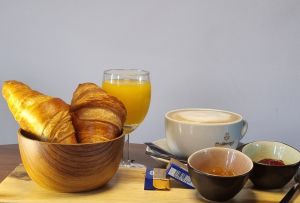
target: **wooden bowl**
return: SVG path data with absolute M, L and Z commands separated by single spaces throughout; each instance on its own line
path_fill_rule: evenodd
M 82 144 L 65 144 L 51 143 L 34 140 L 30 134 L 20 129 L 18 132 L 18 140 L 21 159 L 26 170 L 31 179 L 41 186 L 45 188 L 61 192 L 77 192 L 88 191 L 102 186 L 108 182 L 114 175 L 117 171 L 122 157 L 124 142 L 124 135 L 109 141 L 100 143 Z

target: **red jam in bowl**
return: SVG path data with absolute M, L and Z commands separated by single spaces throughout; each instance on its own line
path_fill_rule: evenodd
M 263 159 L 258 162 L 259 163 L 264 164 L 272 166 L 284 166 L 285 164 L 282 160 L 272 159 Z

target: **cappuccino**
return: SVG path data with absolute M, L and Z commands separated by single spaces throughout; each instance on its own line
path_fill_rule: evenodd
M 172 119 L 182 122 L 194 124 L 216 124 L 229 123 L 237 121 L 241 119 L 239 115 L 224 111 L 211 110 L 205 109 L 207 110 L 203 110 L 195 109 L 196 110 L 191 109 L 187 109 L 185 110 L 181 110 L 170 112 L 167 116 Z
M 247 131 L 248 127 L 247 121 L 240 115 L 233 112 L 226 111 L 224 110 L 196 108 L 187 108 L 183 109 L 177 109 L 170 111 L 165 114 L 165 132 L 168 146 L 172 153 L 181 157 L 187 157 L 198 150 L 211 147 L 227 147 L 235 149 L 238 145 L 239 141 L 243 138 Z

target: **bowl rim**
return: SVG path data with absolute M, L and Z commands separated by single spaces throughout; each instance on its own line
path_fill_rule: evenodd
M 253 170 L 254 166 L 254 164 L 252 160 L 246 155 L 239 151 L 235 149 L 219 147 L 208 147 L 210 148 L 205 148 L 197 151 L 192 154 L 188 157 L 188 162 L 187 160 L 188 166 L 188 167 L 195 171 L 195 172 L 209 176 L 229 179 L 230 178 L 234 178 L 246 176 Z M 191 157 L 195 155 L 195 154 L 200 152 L 201 151 L 207 150 L 211 150 L 213 149 L 223 149 L 227 151 L 232 151 L 239 154 L 245 158 L 249 160 L 250 160 L 251 166 L 251 168 L 247 171 L 244 173 L 238 175 L 230 176 L 224 176 L 212 174 L 199 170 L 191 166 L 190 161 Z
M 286 145 L 286 146 L 291 148 L 298 152 L 300 155 L 300 151 L 296 148 L 290 145 L 283 142 L 277 141 L 263 140 L 259 140 L 257 141 L 253 141 L 246 144 L 241 147 L 240 151 L 246 155 L 248 156 L 247 154 L 243 152 L 243 149 L 248 145 L 260 142 L 279 143 L 280 144 Z M 300 158 L 299 161 L 292 164 L 278 165 L 270 165 L 261 163 L 254 161 L 249 157 L 252 161 L 255 164 L 261 166 L 272 167 L 276 167 L 280 168 L 289 167 L 293 166 L 300 165 Z
M 176 123 L 189 125 L 198 126 L 223 126 L 232 125 L 240 122 L 244 120 L 243 116 L 237 113 L 231 111 L 218 109 L 208 108 L 192 108 L 189 107 L 185 108 L 180 108 L 167 111 L 164 115 L 164 118 L 167 120 L 169 120 Z M 233 114 L 239 117 L 236 121 L 220 123 L 190 123 L 182 121 L 182 122 L 172 118 L 167 115 L 173 112 L 182 111 L 194 111 L 192 110 L 212 111 L 223 112 Z
M 72 144 L 66 143 L 61 143 L 49 142 L 33 139 L 30 138 L 22 134 L 24 133 L 21 132 L 25 132 L 29 134 L 33 134 L 28 132 L 27 131 L 22 129 L 23 128 L 19 128 L 17 134 L 21 137 L 28 140 L 39 143 L 55 145 L 66 146 L 83 146 L 94 145 L 107 143 L 112 142 L 117 140 L 122 139 L 124 138 L 126 134 L 122 133 L 121 135 L 116 138 L 109 140 L 101 142 L 89 143 L 76 143 Z

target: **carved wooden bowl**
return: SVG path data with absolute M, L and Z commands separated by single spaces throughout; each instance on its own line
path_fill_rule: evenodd
M 122 157 L 124 142 L 124 135 L 108 142 L 85 144 L 62 144 L 43 142 L 32 139 L 31 135 L 22 130 L 18 130 L 18 136 L 19 148 L 23 164 L 28 174 L 36 183 L 45 188 L 61 192 L 77 192 L 88 191 L 102 186 L 108 182 L 114 175 L 117 171 Z

